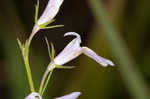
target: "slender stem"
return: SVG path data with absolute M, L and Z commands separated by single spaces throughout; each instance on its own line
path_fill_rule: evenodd
M 45 83 L 45 84 L 41 93 L 41 97 L 45 91 L 45 90 L 47 87 L 49 81 L 52 75 L 53 71 L 54 70 L 50 71 L 50 72 Z
M 113 26 L 110 19 L 109 20 L 109 16 L 107 12 L 104 8 L 102 4 L 101 0 L 89 0 L 89 3 L 92 10 L 95 18 L 99 25 L 101 25 L 104 32 L 105 32 L 104 34 L 111 46 L 112 51 L 114 55 L 118 61 L 120 65 L 117 66 L 121 69 L 120 70 L 122 75 L 131 94 L 134 99 L 150 99 L 147 87 L 146 88 L 145 82 L 141 75 L 141 74 L 138 69 L 137 69 L 135 64 L 131 56 L 128 51 L 127 47 L 124 42 L 121 38 L 118 32 Z
M 30 35 L 28 44 L 30 47 L 30 44 L 34 36 L 40 29 L 38 25 L 36 23 L 33 28 L 32 33 Z
M 49 72 L 50 71 L 46 70 L 42 78 L 39 90 L 39 94 L 41 95 L 41 94 L 43 87 L 45 81 Z
M 50 71 L 54 70 L 49 68 L 53 66 L 53 63 L 50 63 L 47 68 L 42 78 L 39 90 L 39 94 L 41 95 L 43 90 L 44 83 Z
M 32 92 L 36 91 L 34 90 L 34 86 L 32 78 L 31 71 L 29 64 L 29 62 L 28 58 L 24 57 L 25 67 L 26 67 L 27 75 L 28 79 L 31 92 Z

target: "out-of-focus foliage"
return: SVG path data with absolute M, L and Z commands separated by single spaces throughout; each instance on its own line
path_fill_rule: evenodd
M 77 67 L 72 70 L 55 70 L 49 85 L 47 92 L 46 99 L 60 96 L 71 92 L 72 91 L 82 91 L 82 96 L 78 99 L 130 99 L 131 97 L 124 81 L 121 75 L 120 70 L 117 65 L 117 61 L 116 60 L 111 52 L 111 48 L 104 35 L 104 32 L 101 31 L 101 26 L 97 25 L 94 19 L 92 11 L 89 6 L 86 0 L 66 0 L 62 6 L 60 11 L 56 17 L 54 24 L 62 24 L 66 27 L 47 30 L 43 30 L 39 31 L 37 35 L 33 39 L 31 46 L 30 59 L 31 67 L 36 89 L 37 90 L 43 73 L 50 60 L 48 55 L 47 48 L 45 43 L 44 36 L 47 36 L 49 41 L 53 43 L 56 50 L 56 54 L 58 54 L 72 38 L 63 38 L 63 33 L 70 31 L 74 31 L 80 33 L 83 40 L 84 45 L 86 45 L 94 50 L 99 54 L 105 57 L 112 59 L 116 63 L 115 67 L 102 68 L 101 66 L 88 58 L 84 55 L 69 63 L 68 65 L 74 65 Z M 30 33 L 34 23 L 34 8 L 37 0 L 3 0 L 0 4 L 0 67 L 0 99 L 22 99 L 29 94 L 29 88 L 26 75 L 25 69 L 21 55 L 21 53 L 18 47 L 16 38 L 19 37 L 23 43 Z M 150 12 L 149 0 L 103 0 L 103 3 L 113 21 L 114 26 L 117 28 L 122 38 L 125 42 L 128 47 L 130 53 L 137 64 L 136 67 L 141 73 L 143 78 L 146 82 L 146 86 L 149 87 L 150 77 L 150 66 L 149 68 L 150 60 L 150 47 L 149 43 L 150 31 L 149 27 L 150 23 Z M 47 3 L 47 0 L 40 0 L 40 15 L 44 8 Z

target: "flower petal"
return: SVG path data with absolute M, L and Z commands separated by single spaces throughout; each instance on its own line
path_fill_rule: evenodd
M 62 4 L 64 0 L 49 0 L 49 1 L 43 13 L 39 19 L 37 23 L 38 23 L 38 25 L 44 24 L 45 23 L 49 21 L 55 17 L 59 10 L 61 5 L 62 5 Z
M 109 65 L 114 66 L 114 63 L 113 62 L 98 55 L 92 50 L 86 47 L 82 47 L 82 51 L 83 53 L 91 58 L 100 64 L 105 67 Z
M 53 99 L 75 99 L 80 95 L 82 94 L 79 92 L 74 92 L 72 93 L 61 97 L 55 98 Z
M 64 37 L 71 35 L 76 36 L 76 39 L 79 43 L 80 45 L 81 41 L 81 38 L 79 34 L 75 32 L 68 32 L 64 34 Z
M 81 41 L 80 37 L 81 36 L 74 32 L 67 32 L 67 34 L 66 32 L 64 36 L 73 35 L 75 35 L 77 37 L 71 41 L 63 50 L 64 51 L 60 52 L 61 53 L 57 55 L 59 56 L 56 56 L 55 60 L 54 58 L 54 63 L 58 65 L 62 65 L 70 61 L 78 56 L 82 53 L 82 48 L 80 46 Z
M 26 97 L 24 98 L 27 99 L 42 99 L 42 98 L 37 92 L 33 92 Z

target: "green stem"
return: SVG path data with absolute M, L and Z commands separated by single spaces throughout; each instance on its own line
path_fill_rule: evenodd
M 118 32 L 113 26 L 110 19 L 109 20 L 109 16 L 107 12 L 104 8 L 101 1 L 99 0 L 89 0 L 89 3 L 92 10 L 95 18 L 99 25 L 101 25 L 104 32 L 105 32 L 104 34 L 110 44 L 111 48 L 112 51 L 114 55 L 118 61 L 119 63 L 118 68 L 119 66 L 122 75 L 131 94 L 134 99 L 150 99 L 147 87 L 146 88 L 145 82 L 141 75 L 141 74 L 137 68 L 128 51 L 127 47 L 124 42 L 121 38 Z
M 54 70 L 50 71 L 50 72 L 45 83 L 45 84 L 41 93 L 41 97 L 45 91 L 45 90 L 47 87 L 49 81 L 52 75 L 53 71 Z
M 25 67 L 26 67 L 27 75 L 28 79 L 31 92 L 32 92 L 36 91 L 34 90 L 34 86 L 32 78 L 31 71 L 29 64 L 29 61 L 27 57 L 24 57 Z
M 52 61 L 47 67 L 47 68 L 43 75 L 40 86 L 39 90 L 39 94 L 42 96 L 46 88 L 52 74 L 53 70 L 55 67 L 55 66 Z M 48 76 L 48 77 L 47 78 L 47 76 Z

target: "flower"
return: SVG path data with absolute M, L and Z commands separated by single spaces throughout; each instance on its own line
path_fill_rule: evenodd
M 38 20 L 37 21 L 37 17 L 38 15 L 35 15 L 35 24 L 32 30 L 32 32 L 29 38 L 29 46 L 30 44 L 32 39 L 35 34 L 41 29 L 45 29 L 48 28 L 46 29 L 50 28 L 61 27 L 64 25 L 57 25 L 46 27 L 46 26 L 54 21 L 54 19 L 53 19 L 57 14 L 60 8 L 60 7 L 62 4 L 64 0 L 49 0 L 47 5 L 44 11 Z M 38 10 L 39 3 L 38 2 L 36 10 Z M 37 13 L 38 14 L 38 11 L 36 11 Z
M 43 13 L 39 19 L 37 23 L 39 25 L 40 25 L 52 20 L 56 15 L 58 12 L 60 8 L 60 7 L 62 4 L 64 0 L 49 0 L 49 1 Z
M 91 58 L 100 64 L 104 67 L 109 66 L 107 65 L 114 66 L 114 63 L 113 62 L 98 55 L 92 50 L 90 48 L 86 47 L 82 47 L 80 46 L 81 40 L 81 39 L 80 35 L 74 32 L 68 32 L 63 35 L 66 36 L 73 35 L 77 37 L 71 41 L 62 51 L 61 53 L 60 51 L 60 55 L 59 53 L 54 60 L 54 63 L 57 65 L 62 65 L 74 59 L 83 53 L 84 54 Z
M 42 99 L 42 98 L 37 92 L 33 92 L 31 93 L 26 97 L 24 98 L 27 99 Z
M 72 93 L 61 97 L 55 98 L 53 99 L 75 99 L 82 93 L 78 92 L 72 92 Z M 42 97 L 38 94 L 40 93 L 34 92 L 30 93 L 27 97 L 24 98 L 27 99 L 42 99 Z
M 67 95 L 56 98 L 53 99 L 75 99 L 80 95 L 82 94 L 79 92 L 72 92 L 72 93 Z

